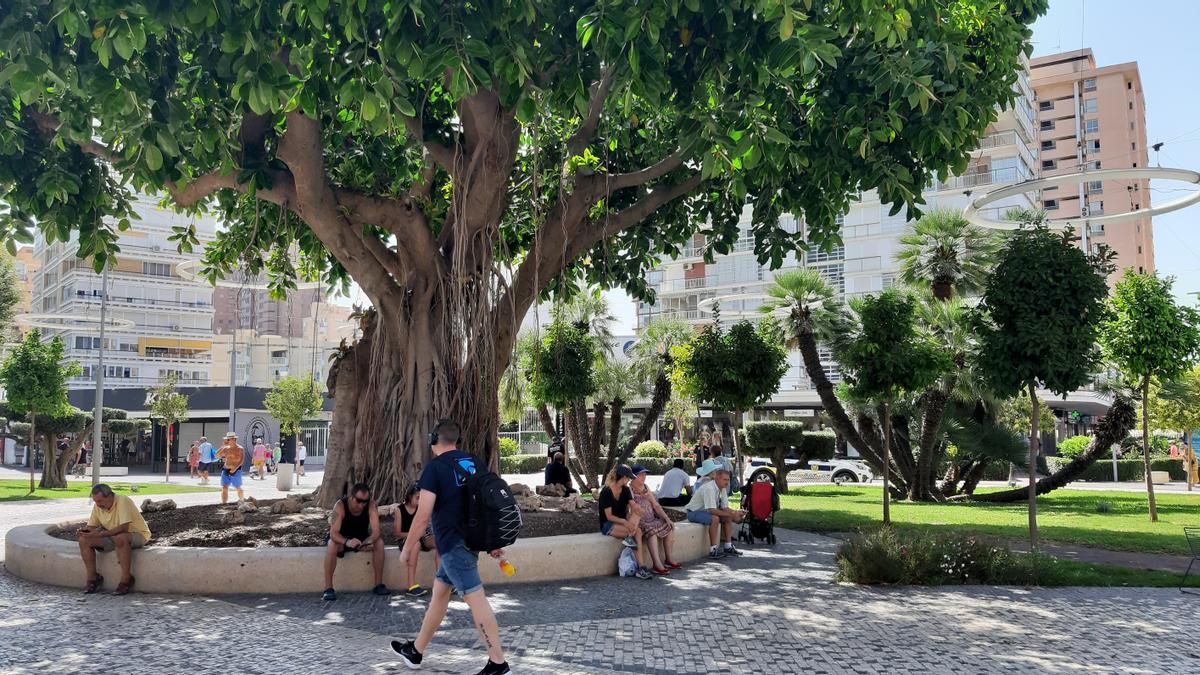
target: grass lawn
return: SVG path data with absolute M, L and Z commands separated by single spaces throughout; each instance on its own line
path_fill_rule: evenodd
M 33 494 L 29 494 L 29 481 L 25 479 L 0 479 L 0 502 L 28 500 L 41 500 L 83 497 L 89 496 L 91 488 L 91 481 L 69 481 L 66 489 L 49 489 L 37 488 Z M 149 484 L 138 484 L 139 488 L 136 494 L 130 490 L 130 483 L 107 483 L 118 494 L 135 496 L 140 495 L 155 495 L 202 492 L 216 492 L 213 488 L 179 485 Z
M 1158 523 L 1150 523 L 1144 494 L 1061 489 L 1038 498 L 1039 537 L 1044 540 L 1078 544 L 1108 549 L 1184 555 L 1189 553 L 1182 526 L 1200 526 L 1200 494 L 1156 493 L 1159 517 Z M 782 497 L 778 522 L 785 527 L 820 532 L 851 532 L 880 526 L 882 517 L 881 492 L 878 488 L 838 486 L 794 486 L 791 494 Z M 892 501 L 892 524 L 901 529 L 916 528 L 937 531 L 949 531 L 1020 539 L 1028 537 L 1027 503 L 1023 501 L 1009 504 L 941 504 Z M 1097 506 L 1102 502 L 1111 503 L 1111 512 L 1100 513 Z
M 1049 558 L 1039 568 L 1038 585 L 1047 587 L 1070 586 L 1114 587 L 1179 587 L 1183 575 L 1164 571 L 1134 569 L 1120 566 L 1087 563 Z M 1188 577 L 1187 587 L 1200 587 L 1200 576 L 1193 574 Z

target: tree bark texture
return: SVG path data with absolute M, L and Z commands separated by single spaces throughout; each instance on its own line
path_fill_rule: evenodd
M 1132 402 L 1124 397 L 1118 397 L 1097 427 L 1096 435 L 1092 442 L 1080 455 L 1056 472 L 1037 481 L 1035 491 L 1040 495 L 1062 487 L 1077 479 L 1094 462 L 1106 456 L 1111 446 L 1125 438 L 1137 422 L 1136 411 Z M 1029 486 L 1004 491 L 962 496 L 977 502 L 1011 503 L 1028 498 Z
M 539 419 L 544 431 L 548 437 L 551 444 L 558 438 L 558 431 L 555 426 L 554 421 L 545 403 L 541 403 L 537 408 Z
M 1152 476 L 1149 438 L 1148 429 L 1148 399 L 1150 379 L 1147 375 L 1143 380 L 1141 388 L 1142 418 L 1142 445 L 1149 514 L 1151 522 L 1157 522 L 1158 518 Z
M 890 488 L 891 470 L 890 451 L 892 435 L 892 423 L 889 402 L 885 401 L 883 405 L 883 412 L 882 417 L 884 428 L 883 463 L 884 467 L 883 480 L 883 525 L 890 525 Z
M 605 476 L 618 464 L 626 462 L 628 457 L 623 448 L 618 446 L 621 421 L 625 403 L 623 399 L 617 398 L 610 402 L 611 406 L 609 424 L 607 457 L 602 471 Z
M 30 424 L 29 441 L 26 454 L 30 469 L 30 484 L 29 489 L 31 495 L 35 490 L 35 480 L 36 458 L 35 446 L 36 430 L 36 411 L 30 411 Z

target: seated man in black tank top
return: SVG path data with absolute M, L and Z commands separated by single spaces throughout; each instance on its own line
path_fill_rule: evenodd
M 328 601 L 336 600 L 336 593 L 333 587 L 333 577 L 338 559 L 343 557 L 347 552 L 371 552 L 375 585 L 373 592 L 378 595 L 390 595 L 390 590 L 382 583 L 384 560 L 384 547 L 377 506 L 371 496 L 369 487 L 364 482 L 353 486 L 348 495 L 335 504 L 327 542 L 324 568 L 326 589 L 323 594 L 323 600 Z

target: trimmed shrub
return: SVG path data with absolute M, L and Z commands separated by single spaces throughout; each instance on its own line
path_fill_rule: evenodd
M 769 453 L 774 449 L 780 447 L 801 446 L 805 433 L 806 425 L 800 422 L 780 421 L 754 421 L 745 423 L 745 432 L 742 437 L 748 449 L 753 449 L 762 453 Z
M 807 459 L 813 459 L 824 460 L 832 458 L 836 452 L 836 434 L 830 431 L 807 432 L 802 439 L 801 450 Z
M 1144 464 L 1142 458 L 1116 460 L 1118 481 L 1143 481 L 1145 477 Z M 1086 469 L 1079 479 L 1085 481 L 1109 482 L 1113 480 L 1112 465 L 1112 459 L 1099 459 Z M 1186 480 L 1182 459 L 1176 458 L 1160 458 L 1151 460 L 1151 471 L 1167 471 L 1172 480 Z M 1046 461 L 1049 468 L 1053 473 L 1071 461 L 1061 457 L 1047 457 Z
M 633 454 L 635 457 L 644 458 L 652 457 L 657 458 L 664 458 L 668 457 L 668 452 L 666 447 L 662 442 L 655 440 L 648 440 L 640 443 L 635 447 Z
M 1068 438 L 1057 444 L 1057 450 L 1060 455 L 1069 459 L 1073 459 L 1082 453 L 1092 441 L 1092 437 L 1080 435 Z
M 499 442 L 499 448 L 502 457 L 508 457 L 518 455 L 520 449 L 516 440 L 508 437 L 500 437 Z
M 974 537 L 950 534 L 937 534 L 920 531 L 899 532 L 894 528 L 881 528 L 844 543 L 835 555 L 838 569 L 834 580 L 865 584 L 939 585 L 944 584 L 1026 584 L 1036 581 L 1038 562 L 1027 555 L 1015 554 L 1006 548 L 990 545 Z
M 500 462 L 501 473 L 516 473 L 523 474 L 538 473 L 543 471 L 547 463 L 547 456 L 538 454 L 536 455 L 521 455 L 501 456 Z
M 666 473 L 673 465 L 674 458 L 644 457 L 635 457 L 630 460 L 630 464 L 640 464 L 649 470 L 652 475 L 661 475 Z M 695 466 L 693 459 L 684 459 L 684 464 L 683 469 L 690 474 L 694 473 Z

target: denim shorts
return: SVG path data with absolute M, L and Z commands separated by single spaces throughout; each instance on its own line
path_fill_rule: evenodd
M 600 525 L 600 531 L 602 535 L 609 536 L 614 527 L 614 523 L 610 521 L 606 521 Z
M 464 542 L 459 542 L 449 550 L 440 552 L 440 564 L 435 576 L 437 580 L 451 586 L 463 597 L 483 588 L 478 569 L 478 553 L 468 550 Z
M 242 479 L 241 466 L 232 473 L 227 470 L 223 469 L 221 477 L 221 487 L 227 487 L 231 486 L 237 489 L 242 489 Z
M 712 522 L 713 516 L 709 511 L 705 510 L 687 511 L 687 521 L 704 525 L 708 525 Z

